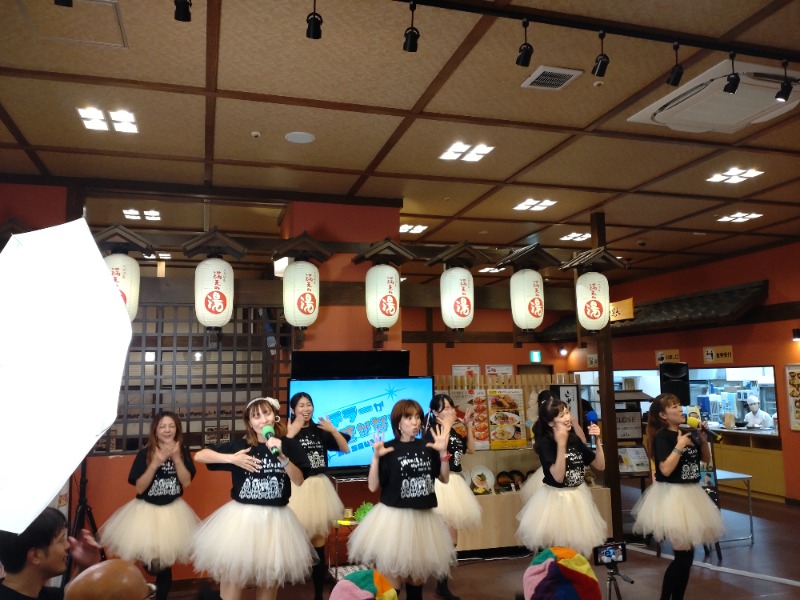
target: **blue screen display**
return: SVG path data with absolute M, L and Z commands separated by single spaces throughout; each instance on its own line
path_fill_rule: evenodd
M 365 469 L 369 466 L 373 452 L 371 443 L 376 432 L 382 433 L 385 441 L 393 439 L 390 420 L 391 410 L 396 402 L 403 399 L 413 399 L 420 403 L 424 413 L 428 409 L 433 393 L 433 379 L 429 377 L 405 377 L 401 378 L 377 378 L 308 380 L 290 379 L 289 384 L 289 398 L 300 391 L 310 395 L 314 405 L 313 421 L 318 422 L 319 418 L 326 418 L 340 431 L 350 435 L 350 453 L 344 454 L 337 451 L 327 453 L 331 469 Z

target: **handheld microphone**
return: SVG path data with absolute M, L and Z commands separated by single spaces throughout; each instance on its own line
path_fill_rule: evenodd
M 592 410 L 585 414 L 585 419 L 589 425 L 597 423 L 598 419 L 598 414 L 593 410 Z M 593 435 L 590 435 L 590 445 L 593 449 L 597 447 L 597 436 Z
M 722 436 L 719 434 L 706 427 L 705 428 L 701 427 L 702 424 L 698 418 L 690 415 L 687 419 L 687 424 L 691 429 L 701 430 L 705 431 L 707 435 L 711 436 L 715 442 L 719 442 L 722 440 Z
M 275 436 L 274 426 L 266 425 L 262 429 L 262 434 L 265 439 L 269 439 Z M 279 448 L 273 447 L 269 449 L 273 455 L 280 453 L 279 452 Z

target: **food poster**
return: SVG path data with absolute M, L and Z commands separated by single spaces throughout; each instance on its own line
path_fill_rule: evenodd
M 790 429 L 795 431 L 800 430 L 800 364 L 786 365 L 787 390 L 787 394 L 789 405 Z
M 456 407 L 458 418 L 463 420 L 465 414 L 468 409 L 472 409 L 473 413 L 475 445 L 475 450 L 486 450 L 490 449 L 489 437 L 489 428 L 488 407 L 486 391 L 482 389 L 454 389 L 449 391 L 449 395 L 453 400 Z
M 524 448 L 527 444 L 524 428 L 524 406 L 522 389 L 489 389 L 487 393 L 490 449 Z

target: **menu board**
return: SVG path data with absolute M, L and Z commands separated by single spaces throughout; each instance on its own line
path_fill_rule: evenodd
M 476 450 L 486 450 L 490 449 L 489 437 L 489 420 L 486 390 L 480 389 L 467 389 L 462 388 L 449 390 L 449 394 L 453 401 L 460 419 L 461 419 L 469 408 L 473 411 L 475 446 Z
M 800 365 L 795 364 L 786 366 L 787 396 L 789 404 L 790 430 L 800 430 Z
M 524 448 L 527 443 L 524 431 L 525 416 L 524 412 L 523 389 L 488 389 L 486 395 L 488 402 L 488 423 L 490 445 L 490 449 Z

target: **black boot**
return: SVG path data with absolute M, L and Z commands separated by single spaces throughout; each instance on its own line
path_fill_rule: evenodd
M 436 590 L 435 593 L 437 597 L 446 600 L 461 600 L 458 596 L 453 595 L 449 589 L 448 584 L 448 578 L 444 576 L 444 578 L 437 580 Z
M 313 565 L 311 575 L 314 588 L 314 600 L 322 600 L 324 584 L 327 572 L 327 566 L 325 562 L 325 547 L 315 547 L 318 557 L 318 562 Z
M 422 600 L 422 585 L 414 585 L 410 583 L 405 583 L 406 591 L 406 600 Z

